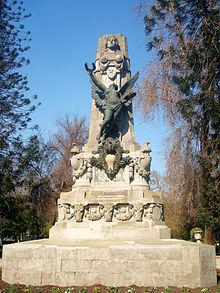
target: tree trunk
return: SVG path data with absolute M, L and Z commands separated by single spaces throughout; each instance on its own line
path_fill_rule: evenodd
M 206 244 L 215 245 L 215 239 L 213 230 L 210 228 L 205 228 L 204 239 L 204 243 Z

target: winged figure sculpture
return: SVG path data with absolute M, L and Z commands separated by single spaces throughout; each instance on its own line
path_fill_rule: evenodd
M 137 93 L 132 92 L 132 89 L 139 76 L 139 71 L 130 79 L 119 89 L 117 85 L 113 83 L 107 88 L 93 73 L 95 69 L 95 65 L 93 63 L 93 69 L 90 69 L 86 62 L 85 67 L 89 75 L 92 86 L 92 95 L 96 105 L 98 109 L 104 113 L 103 121 L 100 128 L 100 132 L 97 137 L 97 141 L 103 140 L 109 136 L 110 136 L 111 132 L 115 126 L 116 119 L 121 111 L 122 107 L 127 107 L 131 104 L 132 100 Z

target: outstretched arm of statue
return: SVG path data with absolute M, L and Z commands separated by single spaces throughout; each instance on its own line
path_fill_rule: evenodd
M 88 73 L 92 82 L 92 84 L 99 88 L 101 91 L 105 92 L 107 89 L 104 84 L 101 83 L 98 79 L 93 73 L 94 69 L 95 69 L 95 66 L 93 62 L 93 69 L 91 69 L 89 68 L 87 63 L 85 63 L 85 66 L 86 70 Z
M 94 73 L 92 72 L 94 71 L 96 67 L 94 63 L 92 63 L 93 68 L 92 69 L 90 68 L 89 67 L 87 63 L 85 63 L 85 67 L 86 71 L 90 74 L 90 73 Z

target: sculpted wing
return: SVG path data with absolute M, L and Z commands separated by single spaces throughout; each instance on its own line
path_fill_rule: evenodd
M 104 92 L 99 89 L 94 83 L 92 86 L 92 96 L 95 101 L 96 107 L 102 111 L 106 109 L 107 104 L 104 98 L 105 98 Z
M 130 104 L 133 98 L 133 97 L 137 94 L 132 92 L 132 89 L 139 76 L 139 72 L 136 73 L 136 74 L 123 85 L 119 91 L 121 99 L 121 102 L 127 106 Z
M 89 75 L 91 84 L 92 84 L 92 96 L 95 101 L 96 106 L 102 111 L 106 108 L 106 102 L 104 98 L 105 98 L 105 92 L 107 89 L 104 84 L 102 84 L 99 80 L 93 73 L 95 69 L 95 65 L 93 62 L 93 69 L 90 69 L 87 63 L 85 63 L 85 68 Z
M 126 96 L 122 101 L 122 102 L 125 106 L 129 106 L 131 104 L 132 100 L 136 94 L 137 93 L 131 93 L 127 95 Z

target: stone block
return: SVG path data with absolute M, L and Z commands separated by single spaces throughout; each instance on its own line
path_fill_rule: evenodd
M 8 253 L 6 258 L 5 255 L 2 259 L 2 268 L 3 270 L 7 269 L 9 270 L 13 269 L 13 259 L 12 257 L 8 257 L 9 254 Z
M 92 261 L 92 271 L 97 271 L 95 272 L 100 273 L 107 272 L 111 274 L 115 274 L 123 270 L 123 274 L 132 274 L 134 271 L 137 272 L 143 273 L 143 271 L 149 271 L 150 266 L 149 262 L 144 262 L 140 263 L 136 261 L 129 261 L 125 259 L 115 258 L 116 259 L 112 259 L 107 262 L 102 260 L 96 260 Z
M 8 283 L 11 284 L 18 283 L 18 273 L 17 271 L 13 271 L 10 265 L 9 266 L 3 267 L 2 268 L 2 280 L 3 280 Z
M 17 258 L 15 254 L 15 257 L 7 258 L 3 258 L 3 268 L 11 269 L 14 270 L 19 271 L 24 269 L 25 268 L 27 270 L 40 272 L 45 270 L 46 267 L 48 271 L 60 271 L 61 266 L 60 261 L 55 258 L 56 259 L 45 259 L 27 258 L 23 258 L 21 257 Z
M 109 254 L 108 249 L 104 248 L 96 247 L 98 248 L 86 247 L 76 247 L 74 248 L 66 248 L 58 249 L 57 252 L 57 257 L 61 259 L 67 259 L 78 260 L 76 259 L 88 260 L 101 259 L 108 260 L 109 258 Z
M 42 271 L 41 278 L 41 285 L 49 285 L 56 286 L 57 282 L 56 277 L 56 272 L 52 272 Z
M 44 247 L 42 244 L 42 246 L 37 248 L 34 252 L 33 257 L 34 258 L 38 259 L 39 258 L 48 260 L 46 259 L 52 259 L 52 260 L 56 258 L 57 250 L 57 248 L 52 246 L 48 247 Z
M 200 287 L 200 276 L 199 274 L 195 274 L 195 275 L 190 272 L 185 273 L 183 272 L 177 272 L 179 273 L 175 275 L 175 279 L 174 284 L 177 284 L 174 286 L 181 287 L 191 287 L 190 283 L 191 284 L 194 283 L 194 288 L 199 287 Z
M 202 277 L 200 281 L 200 287 L 207 287 L 212 286 L 217 283 L 217 279 L 216 270 L 211 270 L 213 271 L 205 272 L 202 274 Z
M 76 285 L 75 277 L 76 273 L 74 272 L 59 272 L 55 273 L 55 285 L 64 287 L 65 286 L 72 286 Z M 84 276 L 88 275 L 84 273 L 81 273 L 85 275 Z M 85 284 L 84 286 L 86 286 Z
M 76 273 L 75 278 L 75 285 L 80 286 L 86 286 L 83 284 L 87 283 L 89 287 L 90 286 L 96 284 L 102 284 L 106 286 L 119 286 L 116 284 L 127 284 L 127 286 L 138 283 L 140 282 L 137 280 L 137 275 L 128 274 L 123 272 L 111 273 L 102 271 L 104 272 L 100 273 L 92 272 L 85 275 L 85 274 L 80 273 Z M 94 282 L 95 279 L 95 284 Z
M 29 258 L 33 256 L 34 250 L 36 247 L 36 245 L 32 246 L 31 247 L 23 244 L 22 246 L 21 243 L 17 243 L 15 244 L 8 244 L 3 246 L 3 252 L 5 257 L 12 257 L 15 248 L 16 246 L 16 257 L 19 258 L 19 257 L 24 258 Z M 37 246 L 38 248 L 38 245 Z
M 92 263 L 93 262 L 88 260 L 84 260 L 80 258 L 78 259 L 62 259 L 61 263 L 62 263 L 61 267 L 61 271 L 64 272 L 77 272 L 75 271 L 82 272 L 87 272 L 91 271 Z
M 28 270 L 23 268 L 23 270 L 19 270 L 18 273 L 18 283 L 23 284 L 31 285 L 36 286 L 40 284 L 41 284 L 41 272 L 39 271 L 32 270 Z
M 200 250 L 200 260 L 201 268 L 206 271 L 211 271 L 216 269 L 216 264 L 215 251 L 211 251 L 208 246 L 202 246 Z
M 15 284 L 15 283 L 37 286 L 41 284 L 41 272 L 38 271 L 28 270 L 25 268 L 18 270 L 10 270 L 4 269 L 2 273 L 2 279 L 10 284 Z
M 161 261 L 159 270 L 158 270 L 161 274 L 174 275 L 175 275 L 176 272 L 183 272 L 183 265 L 181 261 L 171 260 L 169 259 L 166 261 L 167 260 Z

